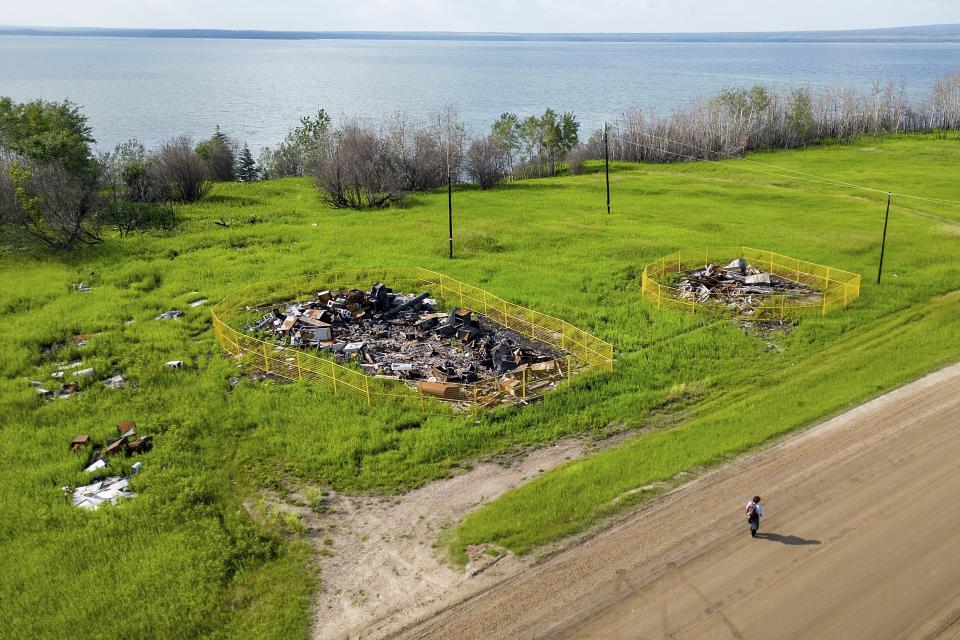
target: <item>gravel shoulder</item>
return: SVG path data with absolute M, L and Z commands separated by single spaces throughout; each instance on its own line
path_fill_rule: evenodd
M 413 638 L 793 638 L 954 638 L 960 636 L 960 550 L 955 533 L 960 523 L 960 363 L 936 372 L 771 446 L 706 473 L 538 561 L 504 563 L 495 582 L 468 588 L 453 586 L 442 598 L 393 620 L 392 627 L 408 622 L 394 637 Z M 764 497 L 766 512 L 759 539 L 750 539 L 742 512 L 746 500 L 757 492 Z

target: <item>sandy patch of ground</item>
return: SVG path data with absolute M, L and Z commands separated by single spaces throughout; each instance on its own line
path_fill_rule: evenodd
M 308 487 L 290 496 L 282 505 L 269 498 L 275 510 L 289 510 L 298 513 L 315 545 L 322 587 L 317 597 L 312 637 L 318 640 L 384 637 L 441 602 L 486 588 L 516 571 L 520 562 L 511 555 L 485 549 L 475 549 L 465 570 L 453 567 L 444 556 L 444 551 L 433 546 L 440 535 L 474 508 L 568 460 L 583 456 L 587 448 L 581 440 L 567 440 L 546 448 L 476 464 L 469 470 L 452 478 L 436 481 L 407 494 L 388 496 L 353 496 L 331 492 L 321 497 L 317 489 Z

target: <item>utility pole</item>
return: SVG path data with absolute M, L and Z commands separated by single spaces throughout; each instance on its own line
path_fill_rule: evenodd
M 449 114 L 448 112 L 446 126 L 446 166 L 448 193 L 448 215 L 449 259 L 453 260 L 453 234 L 452 211 L 452 179 L 450 167 L 450 129 Z
M 879 286 L 881 278 L 883 263 L 887 230 L 889 215 L 890 205 L 892 197 L 892 192 L 888 192 L 888 196 L 886 208 L 885 220 L 884 224 L 881 249 L 877 279 L 877 283 Z
M 452 179 L 449 168 L 449 162 L 448 164 L 447 172 L 448 192 L 448 212 L 449 234 L 449 258 L 453 260 L 453 235 L 452 212 Z
M 605 121 L 604 126 L 604 136 L 605 164 L 606 188 L 606 205 L 608 216 L 611 212 L 610 195 L 609 168 L 609 152 L 608 143 L 607 124 Z

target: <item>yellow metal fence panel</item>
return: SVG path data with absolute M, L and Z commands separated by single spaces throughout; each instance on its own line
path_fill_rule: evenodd
M 574 373 L 594 368 L 613 368 L 613 346 L 564 321 L 506 301 L 482 289 L 423 268 L 404 269 L 373 269 L 327 273 L 251 285 L 228 295 L 211 309 L 214 334 L 222 348 L 235 357 L 247 359 L 270 375 L 289 381 L 306 380 L 334 394 L 352 397 L 370 404 L 374 398 L 413 401 L 421 410 L 436 409 L 436 403 L 425 402 L 423 396 L 400 381 L 373 378 L 358 370 L 339 364 L 332 359 L 263 341 L 235 329 L 228 323 L 242 313 L 283 300 L 304 298 L 324 289 L 366 289 L 375 281 L 388 282 L 393 289 L 430 290 L 438 298 L 452 305 L 468 307 L 499 324 L 558 348 L 571 355 L 567 360 L 567 379 Z M 492 377 L 472 384 L 452 385 L 450 395 L 440 400 L 459 403 L 468 402 L 480 408 L 482 399 L 498 388 L 500 378 Z M 536 395 L 542 395 L 546 390 L 537 390 Z
M 642 296 L 659 308 L 679 309 L 695 313 L 702 304 L 681 297 L 679 288 L 669 285 L 671 274 L 678 274 L 684 271 L 698 269 L 710 263 L 725 266 L 727 260 L 743 258 L 756 267 L 777 276 L 813 287 L 822 293 L 822 298 L 818 304 L 804 304 L 794 301 L 788 301 L 782 296 L 775 296 L 763 302 L 754 312 L 759 317 L 783 317 L 808 312 L 818 312 L 824 314 L 834 309 L 846 307 L 860 295 L 861 275 L 767 251 L 746 247 L 726 248 L 681 250 L 658 259 L 645 266 L 641 278 Z

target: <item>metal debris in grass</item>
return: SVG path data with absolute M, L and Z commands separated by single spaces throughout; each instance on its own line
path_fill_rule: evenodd
M 148 452 L 152 448 L 153 440 L 152 434 L 137 437 L 136 424 L 132 421 L 120 421 L 117 426 L 118 437 L 108 439 L 102 444 L 96 444 L 88 434 L 76 435 L 69 443 L 69 450 L 83 458 L 83 472 L 94 473 L 110 467 L 112 458 L 121 455 L 127 457 Z M 129 477 L 113 476 L 99 479 L 89 484 L 75 488 L 63 487 L 64 493 L 70 497 L 73 505 L 83 509 L 94 510 L 105 503 L 114 503 L 124 498 L 131 498 L 137 495 L 128 489 Z M 135 475 L 143 468 L 143 463 L 139 461 L 132 465 L 131 475 Z
M 822 293 L 807 285 L 789 280 L 758 269 L 747 263 L 742 257 L 733 261 L 724 267 L 710 263 L 702 269 L 681 272 L 678 287 L 680 297 L 701 304 L 712 303 L 739 311 L 742 315 L 752 315 L 765 300 L 773 296 L 783 297 L 792 302 L 812 304 L 822 298 Z
M 542 342 L 529 338 L 461 306 L 442 311 L 428 293 L 397 294 L 382 283 L 375 283 L 369 291 L 354 290 L 320 291 L 309 300 L 291 302 L 273 309 L 245 327 L 247 332 L 272 335 L 278 344 L 326 352 L 341 362 L 357 364 L 367 375 L 403 381 L 427 394 L 451 400 L 462 400 L 462 384 L 472 384 L 484 380 L 496 381 L 483 394 L 483 403 L 490 404 L 515 401 L 534 391 L 554 386 L 569 374 L 564 353 Z

